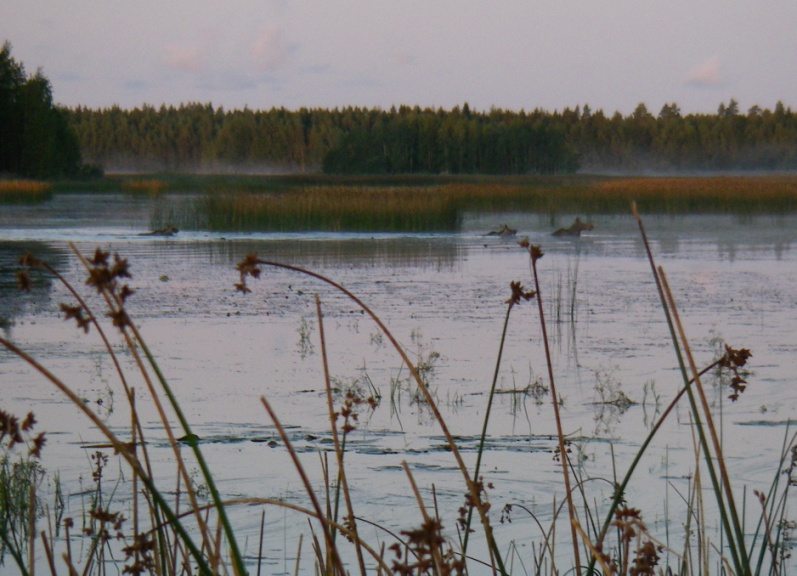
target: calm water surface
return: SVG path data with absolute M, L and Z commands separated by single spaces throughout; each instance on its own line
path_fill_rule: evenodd
M 564 426 L 573 443 L 572 461 L 583 478 L 613 479 L 613 466 L 623 471 L 657 416 L 675 395 L 682 380 L 637 226 L 630 216 L 591 216 L 596 229 L 579 240 L 551 238 L 550 231 L 571 221 L 574 215 L 493 214 L 467 216 L 461 233 L 419 235 L 302 234 L 217 234 L 183 231 L 173 238 L 145 237 L 153 205 L 122 195 L 69 195 L 37 207 L 3 207 L 0 211 L 0 324 L 3 334 L 37 357 L 124 434 L 130 418 L 120 386 L 95 334 L 84 335 L 58 315 L 58 303 L 71 301 L 63 286 L 43 282 L 30 295 L 19 295 L 12 286 L 16 257 L 26 249 L 43 256 L 78 286 L 83 275 L 67 244 L 72 241 L 85 254 L 100 246 L 129 259 L 133 276 L 129 311 L 176 392 L 226 497 L 276 497 L 300 504 L 308 502 L 296 472 L 259 399 L 264 395 L 277 411 L 317 488 L 323 489 L 321 458 L 331 447 L 314 293 L 321 299 L 332 383 L 339 389 L 376 390 L 382 399 L 376 410 L 360 409 L 358 428 L 347 439 L 347 471 L 357 514 L 395 531 L 417 526 L 421 516 L 400 463 L 407 461 L 429 507 L 435 494 L 439 512 L 452 537 L 465 489 L 438 426 L 407 380 L 407 370 L 374 325 L 353 303 L 317 281 L 288 271 L 266 270 L 247 296 L 234 292 L 235 264 L 248 253 L 321 272 L 354 292 L 382 318 L 413 359 L 426 362 L 432 392 L 469 465 L 473 466 L 512 280 L 533 286 L 527 255 L 515 242 L 482 236 L 489 229 L 505 222 L 542 247 L 541 290 Z M 664 267 L 699 368 L 713 361 L 718 339 L 753 352 L 748 389 L 735 404 L 708 379 L 710 402 L 721 417 L 723 440 L 737 497 L 767 488 L 778 472 L 778 457 L 790 422 L 797 417 L 794 368 L 797 315 L 797 216 L 650 216 L 644 218 L 657 262 Z M 522 503 L 548 525 L 553 501 L 562 502 L 561 469 L 552 456 L 555 430 L 550 395 L 539 391 L 549 384 L 536 302 L 515 307 L 511 316 L 482 468 L 500 543 L 517 545 L 516 574 L 532 569 L 532 544 L 542 539 L 534 521 L 515 510 L 511 524 L 498 522 L 505 503 Z M 103 441 L 81 414 L 26 365 L 3 350 L 0 354 L 1 409 L 21 415 L 32 409 L 49 437 L 43 464 L 59 471 L 69 496 L 67 514 L 81 516 L 81 492 L 90 486 L 89 445 Z M 683 497 L 696 477 L 689 416 L 686 403 L 673 413 L 644 458 L 627 493 L 628 504 L 640 508 L 650 530 L 677 550 L 681 547 Z M 278 508 L 266 508 L 268 573 L 292 572 L 298 532 L 307 530 L 306 520 Z M 139 410 L 158 471 L 171 479 L 173 457 L 156 414 L 136 380 Z M 261 507 L 238 507 L 233 515 L 248 555 L 256 554 Z M 608 481 L 587 481 L 591 501 L 604 505 L 612 490 Z M 389 536 L 366 526 L 364 537 L 377 546 Z M 634 403 L 623 410 L 607 402 L 621 392 Z M 561 532 L 559 550 L 566 553 L 567 532 Z M 477 541 L 474 554 L 487 557 Z M 303 567 L 312 565 L 307 547 Z

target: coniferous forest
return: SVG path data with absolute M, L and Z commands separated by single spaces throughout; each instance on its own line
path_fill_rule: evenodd
M 82 169 L 80 150 L 75 132 L 69 124 L 69 112 L 54 105 L 51 84 L 39 70 L 33 75 L 27 74 L 23 65 L 12 57 L 10 43 L 6 42 L 0 49 L 0 175 L 7 174 L 39 178 L 78 176 Z
M 630 115 L 592 110 L 588 104 L 558 111 L 472 110 L 467 103 L 448 110 L 403 106 L 388 109 L 351 107 L 328 109 L 224 109 L 211 104 L 189 103 L 178 106 L 91 109 L 85 107 L 65 108 L 54 104 L 51 84 L 39 70 L 31 76 L 11 55 L 11 46 L 7 41 L 0 50 L 0 173 L 42 178 L 84 175 L 100 171 L 152 171 L 233 173 L 430 174 L 547 174 L 581 172 L 671 173 L 675 172 L 790 171 L 797 169 L 797 114 L 778 101 L 772 110 L 755 105 L 743 112 L 735 100 L 720 104 L 715 114 L 682 113 L 677 103 L 665 104 L 656 114 L 640 103 Z
M 229 110 L 199 103 L 159 107 L 145 106 L 128 110 L 115 107 L 99 110 L 78 107 L 66 111 L 86 160 L 110 170 L 174 171 L 309 172 L 356 174 L 542 174 L 576 172 L 614 172 L 780 171 L 797 170 L 797 114 L 777 102 L 773 110 L 753 106 L 744 113 L 733 99 L 714 114 L 682 114 L 677 104 L 668 104 L 655 114 L 641 104 L 628 116 L 592 111 L 588 105 L 560 111 L 513 111 L 497 109 L 481 112 L 471 110 L 467 104 L 448 110 L 403 106 L 386 110 L 369 108 Z

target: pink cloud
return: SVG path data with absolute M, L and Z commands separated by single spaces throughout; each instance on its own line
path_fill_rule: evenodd
M 170 44 L 166 46 L 166 62 L 169 67 L 176 70 L 190 71 L 194 71 L 198 70 L 202 67 L 202 63 L 199 51 L 196 47 L 186 46 L 181 46 L 174 44 Z
M 695 86 L 715 86 L 721 84 L 723 80 L 722 68 L 718 57 L 714 56 L 690 69 L 686 79 L 687 84 Z
M 254 59 L 255 65 L 260 71 L 272 71 L 283 67 L 288 57 L 288 50 L 281 30 L 276 28 L 267 26 L 262 29 L 260 33 L 251 46 L 251 52 Z
M 399 52 L 394 55 L 395 63 L 400 66 L 405 67 L 412 66 L 416 64 L 416 60 L 415 56 L 407 52 Z

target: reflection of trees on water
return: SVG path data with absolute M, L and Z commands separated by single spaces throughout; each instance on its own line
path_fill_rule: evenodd
M 753 257 L 775 255 L 776 260 L 782 260 L 797 242 L 797 219 L 794 214 L 735 214 L 714 214 L 668 215 L 654 214 L 642 215 L 644 224 L 655 253 L 662 255 L 693 258 L 721 259 L 733 262 Z M 637 258 L 647 259 L 641 236 L 633 239 L 633 253 Z
M 32 289 L 28 292 L 20 292 L 15 274 L 19 269 L 19 259 L 22 254 L 29 252 L 39 258 L 46 261 L 58 270 L 62 269 L 69 256 L 66 250 L 59 250 L 48 244 L 40 242 L 7 242 L 0 242 L 0 329 L 8 332 L 19 316 L 36 312 L 49 302 L 49 294 L 53 284 L 53 277 L 44 271 L 36 270 L 31 270 L 30 275 L 32 282 Z
M 348 238 L 331 240 L 321 239 L 286 239 L 214 242 L 208 248 L 212 261 L 222 260 L 235 263 L 248 253 L 257 253 L 260 258 L 289 263 L 312 269 L 335 267 L 355 268 L 392 267 L 408 267 L 426 270 L 453 270 L 463 258 L 466 248 L 459 243 L 444 239 L 413 237 L 393 238 Z

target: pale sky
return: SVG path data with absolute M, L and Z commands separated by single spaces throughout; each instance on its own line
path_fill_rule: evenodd
M 778 101 L 797 109 L 797 1 L 781 0 L 405 0 L 0 0 L 0 41 L 11 41 L 14 56 L 31 73 L 40 68 L 51 81 L 57 103 L 95 107 L 155 105 L 200 102 L 231 109 L 247 106 L 251 109 L 355 106 L 388 108 L 400 104 L 447 108 L 467 102 L 472 109 L 557 110 L 587 103 L 592 109 L 629 114 L 642 101 L 655 115 L 665 103 L 676 102 L 683 112 L 716 112 L 718 105 L 736 99 L 742 112 L 754 105 L 772 109 Z

